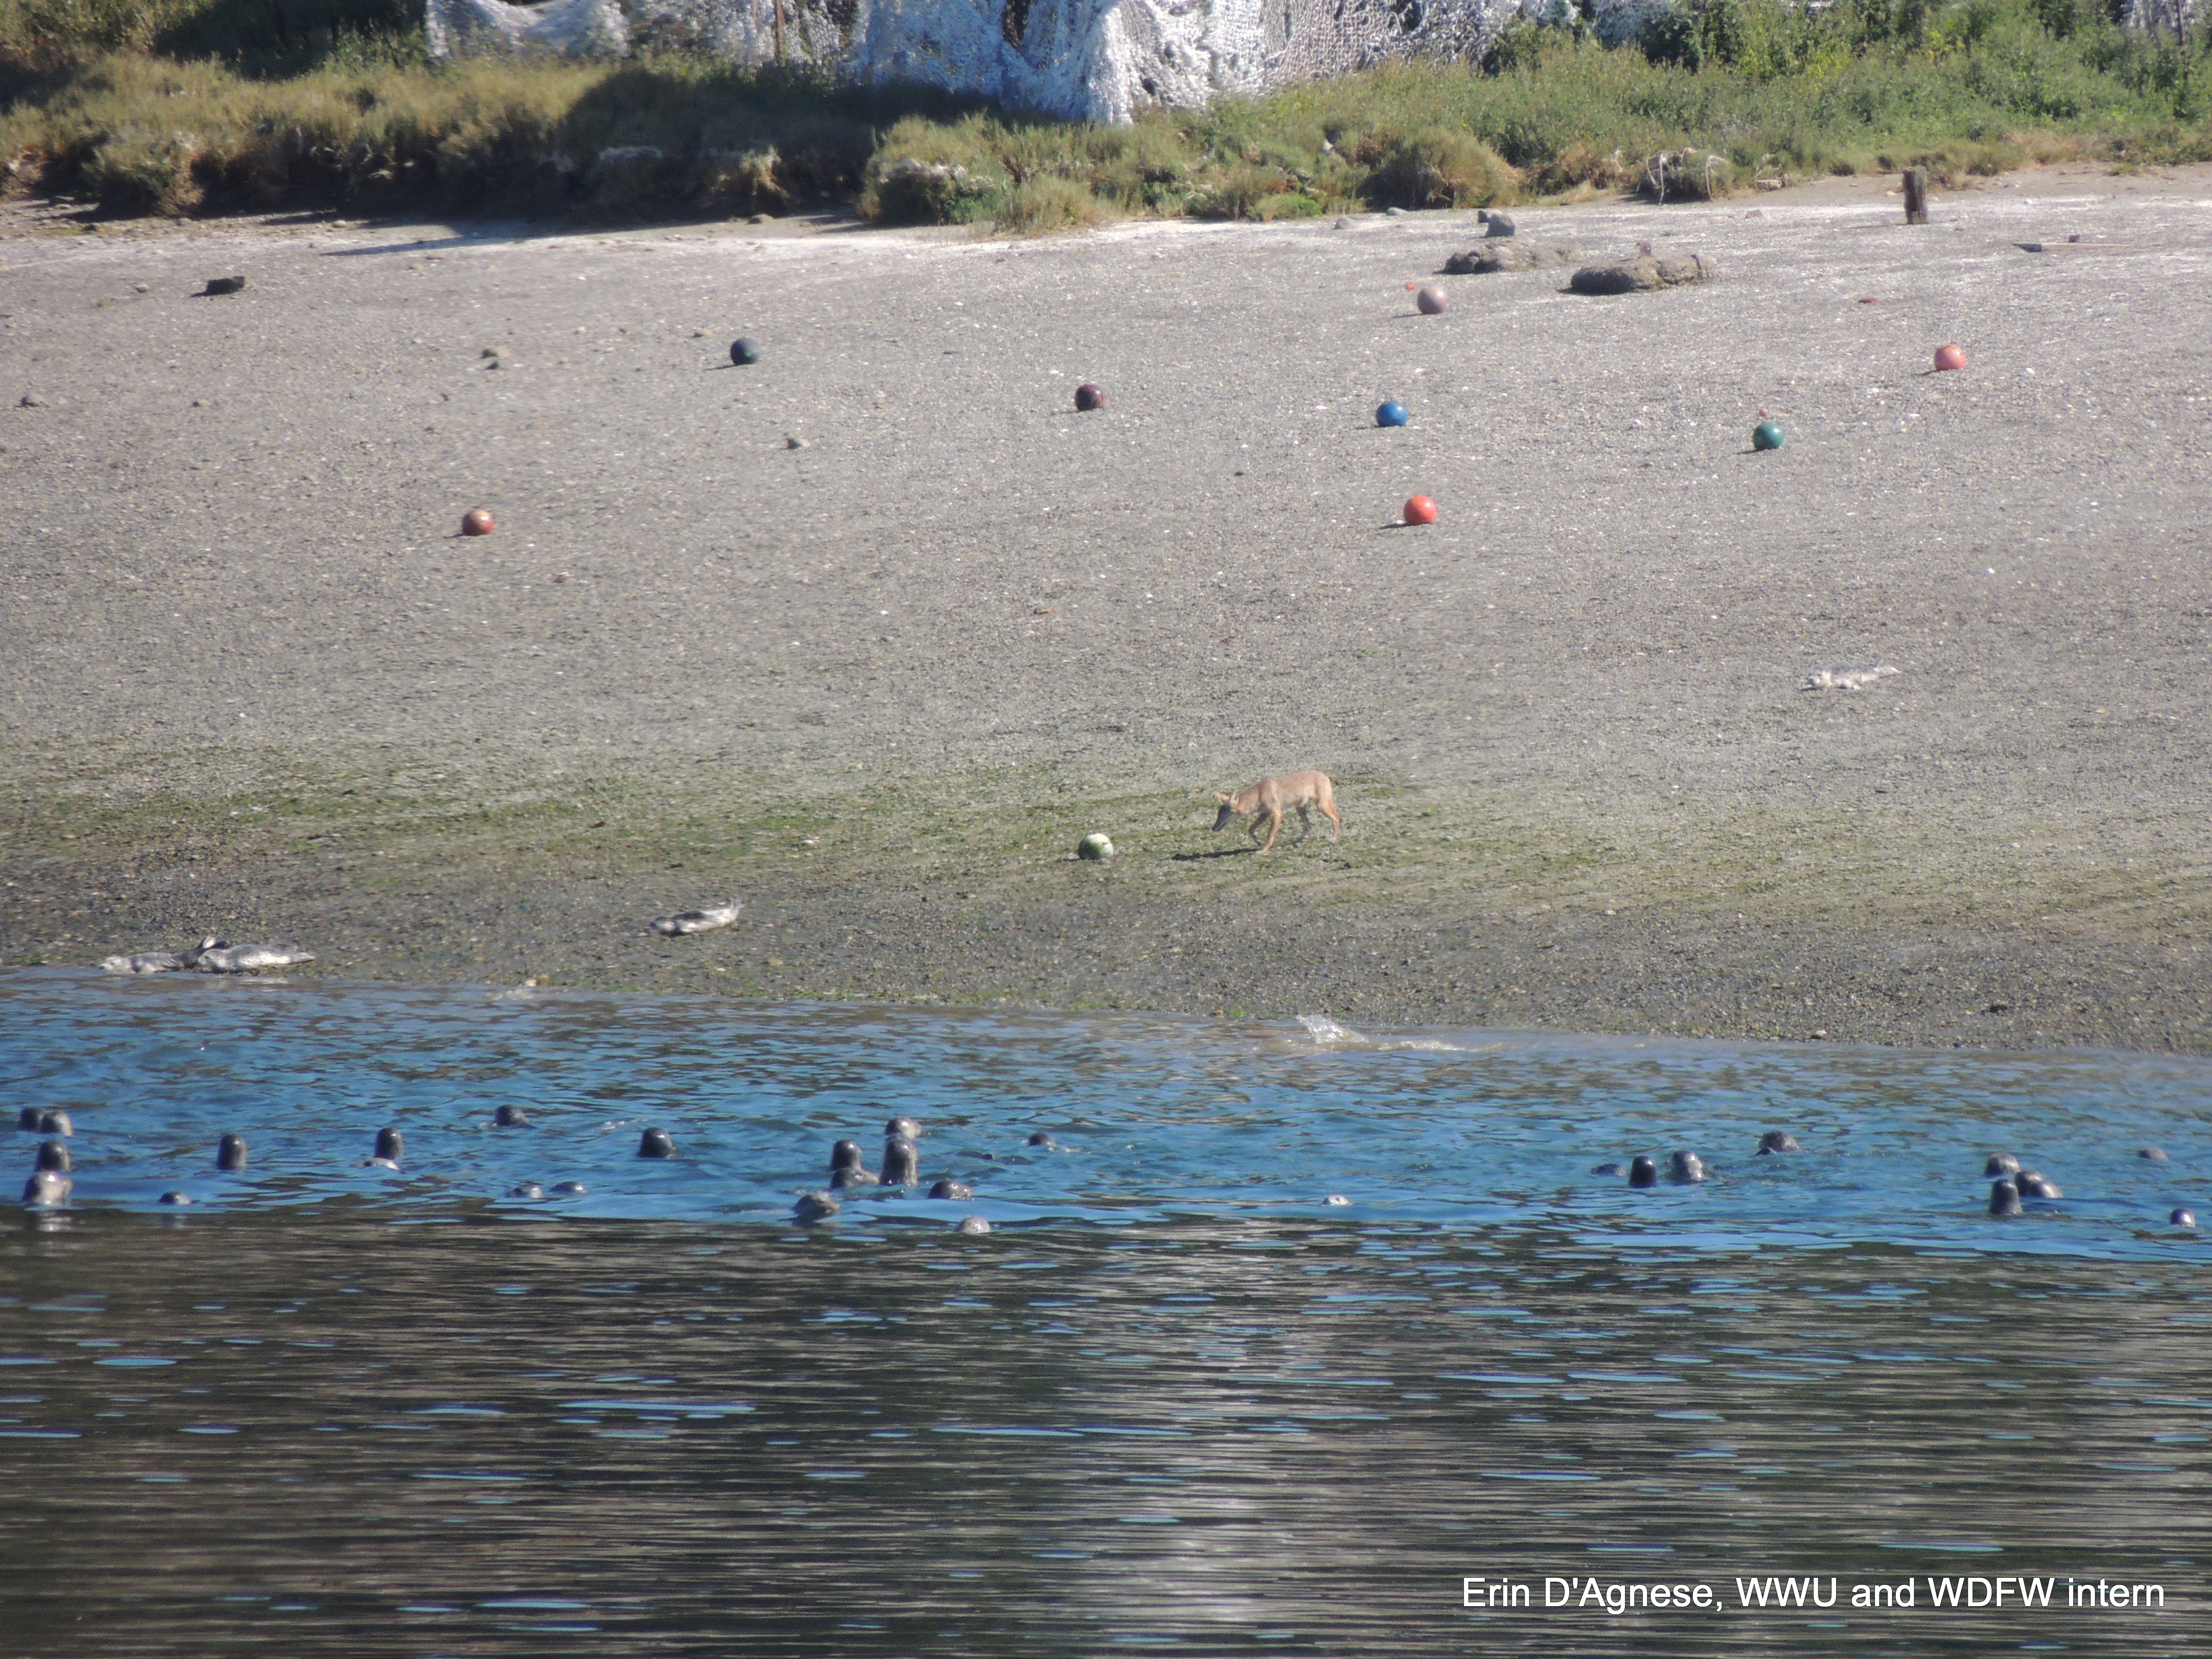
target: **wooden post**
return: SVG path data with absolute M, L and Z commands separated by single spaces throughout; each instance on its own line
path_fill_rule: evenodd
M 782 0 L 772 0 L 773 34 L 775 60 L 780 68 L 785 65 L 786 59 L 784 36 L 784 21 Z
M 1903 174 L 1905 221 L 1909 224 L 1925 224 L 1929 222 L 1926 191 L 1927 176 L 1924 168 L 1906 168 Z

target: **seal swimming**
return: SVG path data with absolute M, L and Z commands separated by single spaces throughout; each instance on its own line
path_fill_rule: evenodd
M 530 1127 L 530 1120 L 522 1108 L 510 1103 L 502 1103 L 495 1109 L 493 1122 L 495 1127 Z
M 933 1200 L 969 1200 L 974 1197 L 972 1188 L 966 1183 L 948 1178 L 940 1178 L 929 1189 L 927 1198 Z
M 56 1140 L 48 1140 L 41 1143 L 37 1152 L 34 1164 L 35 1170 L 68 1174 L 72 1169 L 72 1162 L 69 1150 Z
M 376 1135 L 373 1154 L 362 1167 L 377 1167 L 396 1170 L 399 1167 L 404 1148 L 403 1136 L 396 1128 L 388 1127 L 380 1130 Z
M 881 1184 L 887 1186 L 904 1186 L 918 1182 L 918 1149 L 913 1140 L 903 1136 L 894 1136 L 886 1139 L 880 1178 Z
M 1762 1156 L 1799 1152 L 1802 1150 L 1801 1145 L 1790 1133 L 1780 1130 L 1769 1130 L 1761 1136 L 1756 1155 Z
M 656 1159 L 669 1159 L 676 1156 L 672 1139 L 662 1129 L 650 1127 L 642 1132 L 636 1154 L 640 1158 Z
M 1658 1171 L 1655 1161 L 1648 1156 L 1639 1155 L 1632 1159 L 1628 1177 L 1630 1186 L 1633 1188 L 1649 1188 L 1656 1187 L 1658 1182 Z
M 1992 1182 L 1986 1211 L 1991 1217 L 2004 1218 L 2018 1217 L 2023 1213 L 2018 1190 L 2010 1180 L 2000 1178 Z
M 655 919 L 651 925 L 656 933 L 671 937 L 690 935 L 729 927 L 738 920 L 742 908 L 741 901 L 732 896 L 720 906 L 689 910 Z
M 1678 1150 L 1671 1155 L 1668 1179 L 1678 1184 L 1695 1184 L 1703 1182 L 1706 1178 L 1706 1170 L 1701 1158 L 1693 1152 Z
M 68 1175 L 60 1170 L 41 1168 L 35 1170 L 27 1182 L 22 1194 L 22 1203 L 31 1207 L 49 1207 L 61 1205 L 68 1200 L 73 1188 L 73 1182 Z
M 2022 1170 L 2014 1178 L 2014 1183 L 2020 1196 L 2023 1199 L 2056 1200 L 2063 1197 L 2063 1191 L 2057 1184 L 2045 1178 L 2039 1172 L 2030 1170 Z
M 886 1124 L 884 1133 L 887 1138 L 901 1137 L 918 1141 L 923 1135 L 922 1127 L 915 1118 L 903 1115 L 892 1116 Z
M 73 1123 L 66 1111 L 51 1110 L 41 1114 L 38 1126 L 40 1133 L 67 1138 L 73 1136 Z
M 1984 1177 L 1995 1178 L 2009 1176 L 2017 1173 L 2021 1167 L 2018 1158 L 2008 1153 L 1990 1154 L 1984 1164 Z
M 992 1224 L 986 1218 L 975 1215 L 969 1215 L 962 1218 L 952 1230 L 957 1234 L 978 1236 L 988 1234 L 993 1231 Z
M 795 1219 L 801 1224 L 811 1224 L 841 1213 L 842 1205 L 827 1192 L 812 1192 L 802 1195 L 794 1204 L 793 1212 Z
M 218 1170 L 234 1171 L 244 1169 L 248 1162 L 248 1145 L 241 1135 L 233 1133 L 222 1135 L 219 1141 L 216 1160 Z

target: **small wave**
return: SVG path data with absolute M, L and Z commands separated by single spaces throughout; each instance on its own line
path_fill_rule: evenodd
M 1370 1041 L 1361 1034 L 1346 1028 L 1329 1017 L 1321 1014 L 1302 1014 L 1297 1017 L 1299 1024 L 1304 1027 L 1316 1043 L 1326 1046 L 1349 1044 L 1365 1044 Z

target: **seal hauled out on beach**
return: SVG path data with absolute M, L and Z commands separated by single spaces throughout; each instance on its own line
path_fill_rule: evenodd
M 152 951 L 112 956 L 104 958 L 100 965 L 104 972 L 117 974 L 146 975 L 194 969 L 209 951 L 228 949 L 228 942 L 216 934 L 204 935 L 199 944 L 181 952 Z
M 684 936 L 716 930 L 733 924 L 738 919 L 743 902 L 732 896 L 720 906 L 689 910 L 655 919 L 651 925 L 655 932 L 668 937 Z
M 316 961 L 313 954 L 290 945 L 251 945 L 226 948 L 212 938 L 201 947 L 194 964 L 201 973 L 233 975 L 257 973 L 270 969 L 278 969 Z

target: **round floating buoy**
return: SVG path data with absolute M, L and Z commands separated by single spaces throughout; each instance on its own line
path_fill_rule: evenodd
M 461 525 L 461 534 L 467 537 L 486 536 L 493 533 L 495 526 L 492 515 L 486 509 L 476 508 L 465 512 Z
M 1087 412 L 1104 408 L 1106 403 L 1106 393 L 1096 384 L 1086 382 L 1079 386 L 1075 393 L 1075 406 L 1079 412 Z
M 1409 415 L 1404 405 L 1395 400 L 1387 400 L 1379 405 L 1376 413 L 1376 425 L 1382 428 L 1403 428 L 1409 423 Z
M 1419 289 L 1416 294 L 1417 308 L 1423 315 L 1441 315 L 1447 310 L 1448 297 L 1444 290 L 1438 287 L 1426 286 Z
M 731 362 L 736 366 L 755 365 L 759 360 L 759 350 L 756 343 L 749 337 L 740 337 L 733 342 L 730 349 Z
M 1083 837 L 1077 848 L 1079 857 L 1085 861 L 1105 861 L 1113 858 L 1115 850 L 1110 839 L 1102 833 L 1094 832 Z
M 1934 368 L 1939 371 L 1960 370 L 1966 366 L 1966 356 L 1962 349 L 1954 343 L 1947 343 L 1937 349 L 1934 357 Z
M 1755 426 L 1751 440 L 1754 449 L 1759 451 L 1778 450 L 1784 445 L 1785 434 L 1779 423 L 1771 420 L 1766 420 Z
M 1437 507 L 1432 499 L 1424 495 L 1418 495 L 1409 499 L 1405 504 L 1403 510 L 1403 522 L 1409 526 L 1429 525 L 1436 522 L 1438 515 Z

